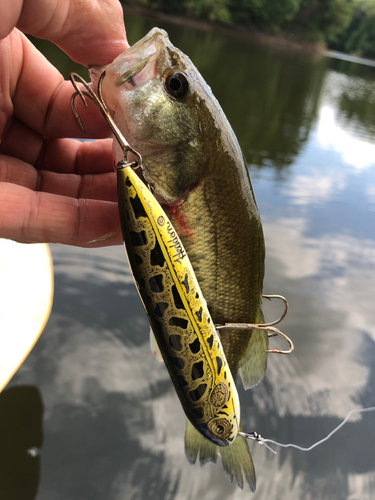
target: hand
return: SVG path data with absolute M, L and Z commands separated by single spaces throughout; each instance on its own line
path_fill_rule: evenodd
M 121 5 L 118 0 L 0 0 L 0 164 L 0 237 L 23 242 L 53 242 L 81 246 L 120 227 L 117 208 L 116 175 L 113 171 L 111 139 L 104 139 L 82 143 L 68 137 L 102 138 L 110 135 L 109 128 L 91 101 L 87 111 L 77 98 L 76 107 L 82 118 L 87 133 L 80 132 L 70 107 L 70 98 L 74 90 L 71 84 L 36 49 L 23 33 L 52 41 L 74 60 L 86 66 L 108 64 L 119 54 L 128 48 Z M 123 239 L 119 236 L 106 241 L 100 245 L 118 244 Z

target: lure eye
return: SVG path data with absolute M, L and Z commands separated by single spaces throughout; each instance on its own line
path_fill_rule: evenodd
M 220 436 L 224 434 L 225 430 L 223 425 L 219 424 L 217 424 L 216 427 L 215 431 L 218 436 Z
M 189 84 L 187 78 L 182 72 L 177 71 L 170 73 L 167 77 L 165 81 L 165 88 L 168 93 L 174 97 L 180 98 L 186 95 L 189 89 Z
M 225 420 L 221 418 L 216 418 L 218 419 L 212 419 L 212 420 L 208 422 L 208 428 L 211 433 L 215 436 L 221 440 L 226 440 L 231 434 L 232 427 L 229 421 Z

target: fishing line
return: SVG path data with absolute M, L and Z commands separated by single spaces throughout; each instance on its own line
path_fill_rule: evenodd
M 290 444 L 286 444 L 280 443 L 271 439 L 266 439 L 256 432 L 250 433 L 238 432 L 238 435 L 247 439 L 256 440 L 259 444 L 263 445 L 273 453 L 276 454 L 278 453 L 266 443 L 270 443 L 276 446 L 287 448 L 293 448 L 297 449 L 301 451 L 310 451 L 319 445 L 327 441 L 328 440 L 347 423 L 352 414 L 357 413 L 363 413 L 368 412 L 375 411 L 375 407 L 369 407 L 365 408 L 351 410 L 343 421 L 335 428 L 324 438 L 315 443 L 309 447 L 302 447 L 298 445 L 289 443 Z

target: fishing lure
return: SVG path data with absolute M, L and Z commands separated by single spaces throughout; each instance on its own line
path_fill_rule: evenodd
M 229 445 L 238 434 L 240 419 L 240 406 L 236 387 L 223 350 L 222 346 L 188 257 L 177 234 L 167 216 L 150 191 L 127 162 L 120 162 L 117 166 L 118 196 L 121 225 L 125 247 L 137 288 L 160 350 L 186 415 L 195 427 L 210 440 L 221 446 Z
M 104 71 L 99 80 L 97 96 L 82 78 L 75 74 L 71 74 L 71 80 L 76 90 L 72 97 L 72 109 L 82 128 L 82 123 L 74 107 L 74 99 L 78 94 L 86 105 L 84 95 L 93 100 L 109 124 L 124 153 L 124 159 L 116 165 L 119 212 L 124 244 L 135 283 L 159 348 L 187 417 L 196 429 L 210 441 L 220 446 L 229 446 L 240 432 L 240 403 L 235 383 L 226 359 L 217 329 L 212 320 L 191 264 L 178 235 L 164 211 L 136 171 L 142 172 L 142 159 L 139 153 L 130 147 L 109 114 L 101 95 L 101 84 L 105 75 Z M 247 328 L 270 330 L 285 337 L 290 343 L 289 351 L 272 350 L 267 352 L 290 352 L 293 348 L 291 341 L 272 326 L 281 320 L 265 325 L 246 325 Z M 244 328 L 241 324 L 220 325 L 220 328 Z M 81 91 L 78 87 L 75 78 L 84 84 L 86 91 Z M 136 161 L 128 161 L 128 152 L 136 157 Z

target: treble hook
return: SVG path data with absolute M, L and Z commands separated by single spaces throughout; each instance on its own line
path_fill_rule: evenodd
M 269 323 L 259 324 L 235 323 L 226 323 L 222 325 L 215 325 L 217 330 L 234 329 L 243 330 L 247 330 L 251 329 L 271 331 L 273 333 L 268 333 L 268 338 L 273 337 L 278 335 L 285 339 L 289 345 L 289 350 L 279 350 L 277 349 L 267 350 L 264 351 L 268 353 L 289 354 L 294 350 L 294 345 L 291 339 L 285 334 L 278 329 L 273 326 L 279 323 L 286 316 L 288 309 L 288 303 L 284 296 L 278 295 L 262 295 L 269 300 L 273 298 L 278 298 L 284 302 L 285 308 L 283 313 L 280 318 L 275 321 Z
M 262 326 L 271 326 L 275 325 L 279 323 L 283 320 L 286 315 L 288 311 L 289 305 L 288 307 L 288 302 L 286 298 L 280 295 L 262 295 L 262 297 L 267 299 L 271 301 L 273 297 L 281 300 L 284 302 L 284 306 L 285 306 L 283 314 L 280 317 L 280 318 L 273 322 L 262 324 Z
M 88 106 L 85 97 L 91 99 L 98 108 L 107 122 L 120 146 L 123 151 L 126 162 L 128 159 L 128 152 L 133 153 L 137 158 L 137 166 L 141 168 L 142 162 L 142 158 L 140 154 L 130 146 L 115 123 L 109 112 L 102 95 L 102 83 L 106 73 L 104 70 L 100 77 L 98 83 L 98 94 L 97 96 L 89 85 L 81 76 L 76 73 L 70 73 L 69 77 L 76 91 L 71 98 L 71 107 L 74 115 L 81 129 L 85 131 L 82 121 L 77 111 L 76 111 L 74 102 L 76 97 L 79 96 L 87 109 Z M 77 80 L 85 87 L 85 91 L 81 91 L 77 84 Z

